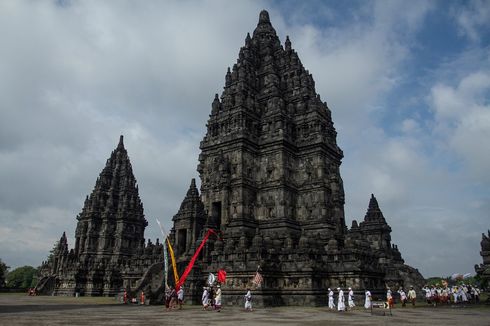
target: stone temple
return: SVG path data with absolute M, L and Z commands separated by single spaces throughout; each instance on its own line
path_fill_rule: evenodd
M 303 66 L 289 39 L 282 46 L 266 11 L 262 11 L 253 36 L 247 35 L 236 64 L 226 73 L 223 93 L 213 99 L 206 134 L 201 143 L 198 170 L 201 181 L 200 194 L 193 179 L 178 212 L 174 217 L 170 238 L 176 253 L 180 274 L 188 263 L 208 228 L 221 230 L 221 239 L 210 238 L 185 284 L 187 297 L 198 302 L 208 274 L 224 268 L 227 272 L 227 282 L 223 286 L 224 302 L 242 304 L 244 292 L 258 268 L 265 279 L 262 287 L 254 288 L 254 301 L 260 305 L 325 304 L 327 288 L 350 287 L 360 291 L 365 288 L 381 292 L 388 286 L 422 286 L 424 280 L 418 271 L 405 264 L 397 247 L 391 243 L 391 229 L 381 211 L 377 200 L 372 194 L 363 222 L 353 221 L 351 228 L 347 228 L 344 215 L 344 190 L 339 168 L 344 154 L 336 142 L 336 133 L 329 108 L 316 92 L 313 77 Z M 90 295 L 113 295 L 125 287 L 135 291 L 143 289 L 156 301 L 161 301 L 163 276 L 162 269 L 163 249 L 161 244 L 145 243 L 144 230 L 147 224 L 127 153 L 121 139 L 119 145 L 112 154 L 78 217 L 75 248 L 69 251 L 64 234 L 43 268 L 43 276 L 39 288 L 59 294 L 72 294 L 75 290 Z
M 488 230 L 488 235 L 482 234 L 481 246 L 481 250 L 480 254 L 483 260 L 483 264 L 475 265 L 475 270 L 479 279 L 480 277 L 481 286 L 486 289 L 487 299 L 486 303 L 490 305 L 490 286 L 489 288 L 490 282 L 490 230 Z

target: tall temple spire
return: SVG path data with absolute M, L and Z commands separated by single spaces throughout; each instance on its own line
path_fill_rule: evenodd
M 268 11 L 264 10 L 262 10 L 259 15 L 259 23 L 257 24 L 271 24 Z
M 77 226 L 75 249 L 76 253 L 85 253 L 98 254 L 109 250 L 120 251 L 128 255 L 137 249 L 137 245 L 143 237 L 144 229 L 148 224 L 144 216 L 143 205 L 139 196 L 137 183 L 133 173 L 131 163 L 127 151 L 124 147 L 122 134 L 117 147 L 112 152 L 97 180 L 93 190 L 86 200 L 82 211 L 77 218 L 79 222 Z M 133 226 L 125 228 L 132 231 L 130 235 L 115 234 L 117 222 Z M 133 248 L 128 247 L 133 244 Z
M 119 143 L 118 144 L 117 149 L 124 149 L 123 136 L 124 135 L 120 135 Z

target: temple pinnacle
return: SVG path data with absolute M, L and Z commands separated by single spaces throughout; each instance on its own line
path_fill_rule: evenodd
M 260 13 L 259 18 L 259 24 L 264 23 L 269 23 L 270 25 L 270 21 L 269 14 L 266 10 L 262 10 Z
M 124 148 L 123 137 L 123 135 L 120 135 L 120 138 L 117 148 Z

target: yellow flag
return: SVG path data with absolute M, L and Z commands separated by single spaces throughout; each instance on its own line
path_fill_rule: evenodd
M 177 285 L 179 281 L 179 277 L 177 272 L 177 268 L 175 260 L 174 252 L 170 242 L 168 238 L 167 237 L 167 242 L 171 258 L 172 265 L 174 274 L 175 284 L 176 285 Z

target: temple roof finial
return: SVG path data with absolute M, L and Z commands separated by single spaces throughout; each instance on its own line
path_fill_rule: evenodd
M 124 148 L 123 137 L 123 135 L 120 135 L 119 143 L 118 144 L 117 148 Z
M 290 36 L 286 36 L 285 45 L 285 49 L 286 51 L 290 51 L 291 49 L 291 43 L 289 37 Z
M 259 18 L 259 24 L 264 23 L 269 23 L 270 25 L 270 21 L 269 14 L 266 10 L 262 10 L 260 13 Z

